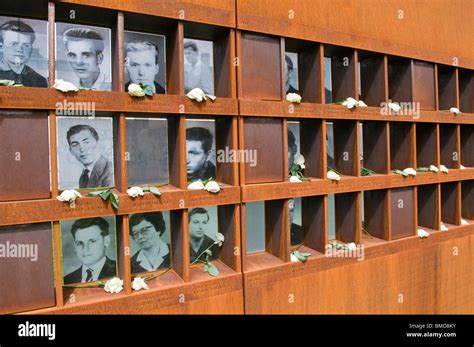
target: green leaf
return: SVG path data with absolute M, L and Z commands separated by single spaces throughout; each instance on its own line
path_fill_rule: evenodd
M 111 190 L 105 190 L 101 192 L 100 192 L 99 196 L 105 201 L 107 200 L 111 192 L 109 191 Z
M 150 192 L 156 196 L 161 196 L 161 194 L 160 190 L 156 187 L 151 187 L 149 190 Z
M 215 277 L 219 276 L 219 271 L 212 263 L 208 262 L 209 263 L 205 263 L 204 266 L 203 271 L 208 273 L 212 276 Z
M 363 167 L 361 169 L 361 176 L 371 176 L 374 172 L 373 170 Z
M 212 256 L 212 251 L 209 249 L 207 249 L 204 253 L 208 255 L 208 256 Z
M 103 191 L 94 191 L 89 193 L 88 192 L 87 196 L 94 197 L 96 197 L 103 193 Z
M 119 199 L 117 195 L 109 191 L 109 200 L 116 211 L 117 210 L 119 209 Z
M 420 167 L 416 169 L 416 171 L 421 172 L 429 172 L 430 170 L 429 168 L 425 167 Z
M 393 173 L 399 174 L 405 177 L 409 176 L 408 175 L 408 174 L 398 169 L 392 171 L 395 172 Z
M 311 254 L 309 253 L 299 252 L 298 250 L 294 250 L 293 253 L 299 261 L 304 262 L 306 262 L 308 258 Z
M 152 187 L 147 186 L 145 187 L 141 187 L 143 192 L 149 192 L 151 188 Z

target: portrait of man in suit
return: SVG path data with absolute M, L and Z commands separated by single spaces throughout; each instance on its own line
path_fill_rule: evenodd
M 170 267 L 170 245 L 163 241 L 162 237 L 166 231 L 166 227 L 162 212 L 153 212 L 149 213 L 142 213 L 134 214 L 129 218 L 130 234 L 134 241 L 139 246 L 140 250 L 131 257 L 131 273 L 151 272 L 162 268 L 166 268 Z
M 204 180 L 216 177 L 216 166 L 209 160 L 212 153 L 213 140 L 213 136 L 208 129 L 201 127 L 191 127 L 186 130 L 186 166 L 188 182 L 191 182 L 199 179 Z
M 206 256 L 202 253 L 208 248 L 212 252 L 212 256 L 209 259 L 213 260 L 218 258 L 219 246 L 215 244 L 215 240 L 208 236 L 210 225 L 210 219 L 209 212 L 205 208 L 199 207 L 190 210 L 188 215 L 189 225 L 190 259 L 192 263 L 197 259 L 204 260 Z
M 208 94 L 214 95 L 213 59 L 212 49 L 213 43 L 209 41 L 185 39 L 184 47 L 185 65 L 185 91 L 186 93 L 195 88 L 199 88 Z
M 77 258 L 80 262 L 81 266 L 72 272 L 64 276 L 64 285 L 70 284 L 95 281 L 116 276 L 116 262 L 106 256 L 106 249 L 110 246 L 111 240 L 109 229 L 109 224 L 103 217 L 96 217 L 76 220 L 73 224 L 70 231 L 73 237 L 74 243 L 74 250 Z
M 79 124 L 71 127 L 67 132 L 67 140 L 70 152 L 83 166 L 83 170 L 78 183 L 79 188 L 108 187 L 113 186 L 113 163 L 98 151 L 99 136 L 94 127 L 84 124 Z
M 47 79 L 27 64 L 31 57 L 34 50 L 34 44 L 37 36 L 33 28 L 24 21 L 18 19 L 8 21 L 0 25 L 0 42 L 2 57 L 0 64 L 0 79 L 5 80 L 11 80 L 18 84 L 30 87 L 48 87 Z M 46 38 L 46 34 L 39 37 L 44 38 L 44 42 L 40 42 L 39 44 L 47 45 Z M 33 21 L 39 25 L 42 26 L 40 21 Z M 44 22 L 44 29 L 47 30 L 46 25 Z

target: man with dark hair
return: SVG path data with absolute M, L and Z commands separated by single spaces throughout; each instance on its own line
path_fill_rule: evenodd
M 212 254 L 209 258 L 211 261 L 218 258 L 219 247 L 212 238 L 206 235 L 206 232 L 209 220 L 209 215 L 206 209 L 199 207 L 200 208 L 195 208 L 190 211 L 188 216 L 189 224 L 190 259 L 192 263 L 199 257 L 200 261 L 206 258 L 203 253 L 208 247 Z
M 200 57 L 199 50 L 196 43 L 191 41 L 189 41 L 184 44 L 184 52 L 186 60 L 189 64 L 185 64 L 185 92 L 187 93 L 194 88 L 198 88 L 202 89 L 205 93 L 210 94 L 214 94 L 213 75 L 211 67 L 203 63 Z
M 285 73 L 286 89 L 286 93 L 298 93 L 298 90 L 294 88 L 291 84 L 291 79 L 294 72 L 294 68 L 293 63 L 291 59 L 288 55 L 285 54 Z
M 67 139 L 71 154 L 82 164 L 84 168 L 79 180 L 79 188 L 105 187 L 109 187 L 113 186 L 113 168 L 112 163 L 101 154 L 98 153 L 98 145 L 99 137 L 97 132 L 92 126 L 86 125 L 74 125 L 67 132 Z
M 75 221 L 71 228 L 71 232 L 74 239 L 74 246 L 77 257 L 82 264 L 79 268 L 64 277 L 64 285 L 70 284 L 95 281 L 116 276 L 116 262 L 110 259 L 106 255 L 106 250 L 110 245 L 111 241 L 109 233 L 109 224 L 103 217 L 96 217 L 94 218 L 80 219 Z
M 155 93 L 164 94 L 165 90 L 159 83 L 155 81 L 155 76 L 159 73 L 160 68 L 158 60 L 159 58 L 159 48 L 153 43 L 148 41 L 136 40 L 125 44 L 125 65 L 130 81 L 125 86 L 126 91 L 131 83 L 141 83 L 151 87 Z
M 168 268 L 170 265 L 170 246 L 160 239 L 166 230 L 165 223 L 163 217 L 162 212 L 153 212 L 151 213 L 141 213 L 132 215 L 129 221 L 129 227 L 130 234 L 140 249 L 131 259 L 131 272 L 136 273 L 156 271 L 161 268 Z
M 2 57 L 0 73 L 0 79 L 11 80 L 18 84 L 30 87 L 47 87 L 47 80 L 33 69 L 26 64 L 30 58 L 33 50 L 33 44 L 35 40 L 35 32 L 29 25 L 20 20 L 13 20 L 7 22 L 0 26 L 0 44 L 3 52 Z
M 199 179 L 204 180 L 211 178 L 215 178 L 216 172 L 216 167 L 209 159 L 212 149 L 213 137 L 209 130 L 201 127 L 194 127 L 186 129 L 186 144 L 187 162 L 186 166 L 188 181 L 191 182 Z
M 290 168 L 295 158 L 297 151 L 298 147 L 296 143 L 296 139 L 292 131 L 290 130 L 288 130 L 288 168 Z
M 67 58 L 78 79 L 77 81 L 71 81 L 76 85 L 85 89 L 102 90 L 111 90 L 111 78 L 102 71 L 99 66 L 103 63 L 104 57 L 104 52 L 105 45 L 104 40 L 99 33 L 91 29 L 83 27 L 74 27 L 67 30 L 63 33 L 63 42 L 67 52 Z

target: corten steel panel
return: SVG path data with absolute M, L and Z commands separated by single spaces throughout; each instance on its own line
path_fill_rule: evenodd
M 2 110 L 0 116 L 0 201 L 33 199 L 48 198 L 50 194 L 49 149 L 48 124 L 48 116 L 46 112 L 33 112 L 13 111 Z
M 414 212 L 413 189 L 412 187 L 393 189 L 390 192 L 391 199 L 390 203 L 391 223 L 391 235 L 392 239 L 397 239 L 414 235 Z

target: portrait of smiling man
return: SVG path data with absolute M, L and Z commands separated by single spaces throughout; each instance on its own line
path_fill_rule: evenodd
M 112 85 L 111 80 L 111 74 L 110 49 L 105 49 L 110 47 L 110 30 L 103 28 L 80 26 L 82 27 L 72 26 L 62 23 L 57 23 L 58 32 L 62 32 L 62 36 L 58 37 L 57 44 L 59 52 L 57 77 L 70 82 L 80 88 L 87 89 L 107 91 L 111 90 Z M 64 71 L 66 68 L 65 63 L 61 64 L 61 60 L 66 60 L 70 68 L 74 72 L 70 75 L 69 71 Z
M 47 55 L 47 22 L 36 20 L 28 20 L 12 19 L 9 17 L 0 17 L 0 24 L 7 18 L 7 21 L 0 25 L 0 44 L 2 56 L 0 62 L 0 79 L 5 80 L 11 80 L 18 84 L 30 87 L 47 87 L 47 71 L 44 76 L 39 73 L 29 65 L 35 60 L 32 57 L 34 50 L 39 51 L 41 48 Z M 32 26 L 34 26 L 44 31 L 41 33 L 36 33 Z M 36 62 L 43 60 L 47 60 L 47 57 L 41 59 L 36 52 Z M 46 62 L 42 62 L 47 65 Z
M 77 258 L 82 265 L 72 272 L 64 276 L 64 285 L 71 284 L 95 281 L 116 276 L 116 262 L 106 256 L 106 250 L 111 246 L 111 236 L 109 223 L 103 217 L 89 218 L 76 220 L 72 225 L 70 231 L 72 235 L 74 244 L 74 251 Z M 63 253 L 64 251 L 64 235 L 63 237 Z

